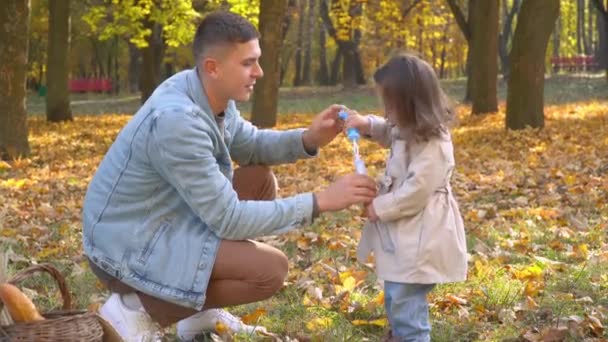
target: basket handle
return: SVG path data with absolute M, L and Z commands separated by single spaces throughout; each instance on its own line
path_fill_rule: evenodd
M 37 265 L 33 265 L 19 272 L 12 277 L 8 282 L 11 284 L 15 285 L 32 275 L 32 274 L 40 272 L 45 272 L 51 275 L 51 276 L 56 282 L 59 288 L 63 301 L 63 310 L 72 310 L 72 300 L 65 278 L 58 269 L 50 264 L 39 264 Z

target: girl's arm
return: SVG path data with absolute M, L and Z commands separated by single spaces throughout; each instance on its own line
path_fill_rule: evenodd
M 431 139 L 417 156 L 413 158 L 409 167 L 407 178 L 401 186 L 392 192 L 376 197 L 373 202 L 373 209 L 380 221 L 387 222 L 414 215 L 423 210 L 429 201 L 433 193 L 445 185 L 449 171 L 453 166 L 453 159 L 448 157 L 449 151 L 444 150 L 447 146 L 444 141 L 437 139 Z
M 391 132 L 392 126 L 388 123 L 386 119 L 375 115 L 368 115 L 365 117 L 369 123 L 369 128 L 367 137 L 375 141 L 385 147 L 390 147 L 391 143 Z

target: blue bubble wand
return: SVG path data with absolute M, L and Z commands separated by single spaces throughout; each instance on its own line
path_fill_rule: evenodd
M 348 128 L 346 133 L 347 137 L 351 142 L 353 147 L 353 157 L 355 169 L 356 173 L 360 174 L 365 175 L 367 174 L 366 167 L 364 161 L 361 159 L 359 151 L 359 145 L 358 145 L 360 138 L 360 134 L 358 129 L 350 127 L 352 128 Z M 349 114 L 343 110 L 339 112 L 339 118 L 345 121 Z

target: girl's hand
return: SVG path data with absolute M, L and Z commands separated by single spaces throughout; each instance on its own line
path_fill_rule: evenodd
M 377 215 L 373 205 L 373 202 L 372 202 L 368 204 L 366 208 L 366 214 L 369 220 L 373 222 L 378 221 L 379 219 L 378 215 Z
M 365 135 L 369 135 L 371 130 L 370 123 L 367 117 L 361 115 L 357 112 L 353 110 L 348 110 L 348 116 L 345 122 L 345 133 L 347 128 L 355 128 L 359 130 L 360 134 Z

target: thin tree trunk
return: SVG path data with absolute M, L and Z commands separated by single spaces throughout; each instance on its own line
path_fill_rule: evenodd
M 587 20 L 588 24 L 587 28 L 588 46 L 589 50 L 585 53 L 590 56 L 594 54 L 595 49 L 596 45 L 595 36 L 596 23 L 595 18 L 595 11 L 594 6 L 591 0 L 589 0 L 587 12 L 588 14 Z
M 70 107 L 70 98 L 68 84 L 68 59 L 70 28 L 70 0 L 49 0 L 49 40 L 47 66 L 47 80 L 46 117 L 48 121 L 53 122 L 68 121 L 73 120 L 72 113 Z
M 93 71 L 93 77 L 103 77 L 105 74 L 104 66 L 102 60 L 101 48 L 100 46 L 102 43 L 94 37 L 90 37 L 90 41 L 92 45 L 93 51 L 92 59 L 91 64 Z
M 472 84 L 470 74 L 471 76 L 471 30 L 470 19 L 472 16 L 472 11 L 475 5 L 473 0 L 468 0 L 467 12 L 468 16 L 466 19 L 463 12 L 458 5 L 457 0 L 447 0 L 450 9 L 455 18 L 457 24 L 466 40 L 468 45 L 465 69 L 466 76 L 467 78 L 465 94 L 463 102 L 468 103 L 471 99 L 471 90 Z
M 471 75 L 472 71 L 472 58 L 473 53 L 472 42 L 472 27 L 471 20 L 476 4 L 477 0 L 468 0 L 467 17 L 467 22 L 468 30 L 469 34 L 467 39 L 468 47 L 467 51 L 466 70 L 466 74 L 467 80 L 466 87 L 465 96 L 463 100 L 464 103 L 471 103 L 472 99 L 472 89 L 474 85 L 472 79 Z
M 560 54 L 561 36 L 561 17 L 562 16 L 558 17 L 556 21 L 555 26 L 553 33 L 553 57 L 557 58 Z
M 584 0 L 577 0 L 577 25 L 576 23 L 577 51 L 579 55 L 584 54 L 584 45 L 583 47 L 585 37 L 584 22 L 585 17 L 584 14 Z
M 278 101 L 278 96 L 280 73 L 280 55 L 283 38 L 282 40 L 281 24 L 287 5 L 287 0 L 261 0 L 260 5 L 260 20 L 261 48 L 264 53 L 260 60 L 260 64 L 265 73 L 264 77 L 258 80 L 254 92 L 252 108 L 252 121 L 256 126 L 263 127 L 272 127 L 276 124 Z
M 356 82 L 358 85 L 362 85 L 366 84 L 366 81 L 364 73 L 363 64 L 361 60 L 361 55 L 359 51 L 358 46 L 357 47 L 356 45 L 354 54 L 355 62 L 355 76 Z
M 598 51 L 596 55 L 597 60 L 601 69 L 605 69 L 606 80 L 608 81 L 608 4 L 604 4 L 604 0 L 591 0 L 596 8 L 598 12 L 598 24 L 599 36 Z
M 327 64 L 326 41 L 326 34 L 324 25 L 320 22 L 319 31 L 319 69 L 318 80 L 319 84 L 324 85 L 329 85 L 329 73 Z
M 535 128 L 544 127 L 544 101 L 543 94 L 544 88 L 545 56 L 549 39 L 559 13 L 560 0 L 545 0 L 541 1 L 531 0 L 524 0 L 518 17 L 518 21 L 513 40 L 513 45 L 510 56 L 511 64 L 511 75 L 508 82 L 507 99 L 506 127 L 510 129 L 522 129 L 529 126 Z
M 599 38 L 598 51 L 597 59 L 599 64 L 599 68 L 608 70 L 608 22 L 604 16 L 600 15 L 599 14 L 598 19 Z
M 153 32 L 147 37 L 148 46 L 141 50 L 142 56 L 142 68 L 140 84 L 141 88 L 141 102 L 144 103 L 152 93 L 156 87 L 160 82 L 160 76 L 161 68 L 164 52 L 164 42 L 162 38 L 162 28 L 159 24 L 148 22 L 147 25 Z
M 285 42 L 285 39 L 290 29 L 294 14 L 297 10 L 297 0 L 288 0 L 286 12 L 282 22 L 282 41 Z
M 498 111 L 497 94 L 497 86 L 498 64 L 497 56 L 498 46 L 498 26 L 499 0 L 484 0 L 477 2 L 473 15 L 469 20 L 472 34 L 470 47 L 472 52 L 471 57 L 471 72 L 470 76 L 472 83 L 471 93 L 472 105 L 472 114 L 480 114 Z
M 502 2 L 502 6 L 504 17 L 502 32 L 499 36 L 499 53 L 501 64 L 501 72 L 504 79 L 508 79 L 509 69 L 509 46 L 512 34 L 512 26 L 514 18 L 519 10 L 520 0 L 514 0 L 511 8 L 509 9 L 508 5 L 508 1 L 504 0 Z
M 28 135 L 26 105 L 26 78 L 27 70 L 30 4 L 30 0 L 5 0 L 0 8 L 0 40 L 3 44 L 0 44 L 0 159 L 12 159 L 29 155 L 30 149 L 28 141 Z
M 333 60 L 332 63 L 331 70 L 330 85 L 335 85 L 338 83 L 339 71 L 340 63 L 343 56 L 343 48 L 339 45 Z
M 357 82 L 356 77 L 356 47 L 352 41 L 342 42 L 341 44 L 343 48 L 343 57 L 342 82 L 345 88 L 349 89 L 356 87 Z
M 282 44 L 285 45 L 285 40 L 287 36 L 293 20 L 294 15 L 297 11 L 297 0 L 288 0 L 287 3 L 286 13 L 285 14 L 282 21 L 282 34 L 281 36 Z M 279 86 L 282 86 L 284 83 L 285 76 L 291 61 L 291 58 L 294 52 L 293 49 L 289 49 L 286 58 L 284 55 L 281 59 L 280 73 L 279 80 Z
M 446 76 L 445 64 L 447 55 L 447 46 L 449 39 L 448 34 L 449 28 L 451 24 L 449 20 L 444 27 L 442 40 L 441 57 L 439 71 L 439 77 L 443 80 Z
M 128 42 L 129 55 L 128 78 L 128 88 L 130 93 L 134 93 L 138 92 L 139 88 L 139 82 L 141 66 L 141 53 L 139 49 L 132 43 Z
M 421 19 L 419 17 L 417 21 L 417 24 L 418 28 L 417 37 L 418 45 L 417 50 L 421 52 L 422 53 L 424 46 L 424 36 L 423 32 L 424 26 Z
M 284 83 L 284 79 L 286 74 L 287 74 L 287 70 L 291 62 L 291 58 L 293 54 L 294 50 L 290 49 L 287 54 L 286 58 L 281 58 L 281 64 L 280 77 L 279 84 L 281 87 Z
M 305 35 L 304 40 L 304 58 L 302 74 L 302 84 L 307 85 L 311 85 L 311 75 L 312 53 L 312 42 L 314 33 L 315 13 L 315 6 L 316 0 L 308 0 L 309 2 L 308 12 L 306 17 L 307 19 Z
M 306 5 L 306 0 L 300 0 L 298 5 L 299 9 L 298 14 L 298 27 L 296 43 L 295 68 L 293 84 L 295 86 L 300 86 L 302 82 L 302 54 L 303 50 L 304 28 L 305 21 L 306 17 L 305 13 Z
M 115 94 L 119 94 L 121 89 L 120 84 L 119 62 L 120 43 L 119 38 L 120 37 L 115 37 L 114 42 L 115 49 L 114 56 L 114 74 L 112 78 L 112 92 Z

